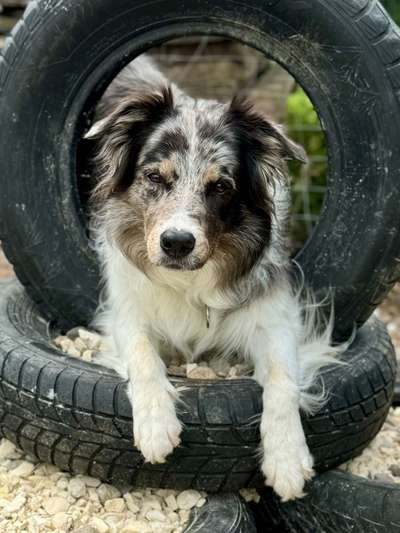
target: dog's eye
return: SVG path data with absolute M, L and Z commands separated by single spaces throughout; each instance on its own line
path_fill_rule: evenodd
M 147 174 L 147 177 L 151 182 L 156 183 L 162 183 L 163 181 L 163 179 L 161 175 L 157 173 L 154 172 L 154 173 Z
M 223 193 L 233 188 L 231 183 L 229 181 L 225 180 L 219 180 L 215 183 L 214 187 L 215 191 L 219 193 Z

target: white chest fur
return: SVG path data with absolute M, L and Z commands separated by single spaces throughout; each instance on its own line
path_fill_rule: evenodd
M 160 286 L 150 282 L 135 294 L 137 303 L 143 313 L 143 318 L 146 323 L 146 328 L 153 341 L 158 343 L 162 342 L 179 351 L 189 360 L 194 360 L 202 353 L 211 349 L 218 349 L 224 335 L 224 313 L 220 310 L 211 308 L 200 298 L 194 299 L 190 291 L 183 291 Z
M 126 321 L 135 323 L 139 329 L 143 329 L 155 345 L 167 344 L 182 353 L 189 360 L 193 360 L 206 351 L 213 350 L 225 353 L 230 329 L 231 316 L 230 307 L 227 297 L 215 289 L 212 266 L 197 272 L 177 272 L 164 269 L 158 269 L 147 276 L 135 267 L 115 250 L 106 262 L 109 293 L 110 315 L 115 316 L 123 314 Z

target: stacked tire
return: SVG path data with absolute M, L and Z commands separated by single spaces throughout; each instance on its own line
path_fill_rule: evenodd
M 89 324 L 98 300 L 99 268 L 89 242 L 86 205 L 91 183 L 83 177 L 88 164 L 82 135 L 88 129 L 96 103 L 113 76 L 134 57 L 151 46 L 182 35 L 217 34 L 239 40 L 262 51 L 292 73 L 313 100 L 326 134 L 329 158 L 328 190 L 318 225 L 297 258 L 308 283 L 320 296 L 334 289 L 336 339 L 346 338 L 357 326 L 356 338 L 346 353 L 347 366 L 324 371 L 324 383 L 332 392 L 329 402 L 317 415 L 302 418 L 307 438 L 320 472 L 358 455 L 379 430 L 391 405 L 395 380 L 395 357 L 386 329 L 371 314 L 400 276 L 400 143 L 400 33 L 380 4 L 372 0 L 312 0 L 303 3 L 290 0 L 201 0 L 187 0 L 184 5 L 168 0 L 133 3 L 129 0 L 92 0 L 32 1 L 8 39 L 0 63 L 0 116 L 8 134 L 0 137 L 0 238 L 19 280 L 2 283 L 0 299 L 0 427 L 3 434 L 32 455 L 72 472 L 87 473 L 113 483 L 201 489 L 211 492 L 230 492 L 242 487 L 261 487 L 263 482 L 257 465 L 258 425 L 251 422 L 261 413 L 261 391 L 251 379 L 226 382 L 186 381 L 185 408 L 180 414 L 185 426 L 181 445 L 164 465 L 147 466 L 132 445 L 131 413 L 123 381 L 108 369 L 67 358 L 54 347 L 50 339 L 73 326 Z M 312 482 L 309 498 L 285 506 L 265 491 L 256 513 L 264 528 L 286 526 L 292 531 L 337 531 L 340 512 L 346 513 L 345 524 L 374 523 L 400 523 L 400 513 L 392 504 L 377 517 L 372 509 L 362 515 L 360 505 L 346 512 L 339 497 L 342 484 L 361 484 L 346 474 L 325 473 Z M 249 531 L 255 527 L 249 512 L 237 512 L 231 531 Z M 369 486 L 360 494 L 382 494 L 382 501 L 398 501 L 397 490 Z M 337 490 L 338 511 L 323 507 Z

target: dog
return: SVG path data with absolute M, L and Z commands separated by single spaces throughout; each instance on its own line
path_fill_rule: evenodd
M 254 378 L 263 388 L 263 409 L 260 426 L 262 453 L 261 468 L 267 482 L 284 501 L 303 496 L 305 482 L 313 476 L 313 460 L 307 445 L 300 417 L 300 408 L 310 412 L 324 400 L 308 392 L 322 367 L 335 361 L 338 349 L 331 346 L 331 321 L 318 333 L 314 312 L 309 313 L 291 280 L 287 232 L 290 203 L 290 185 L 287 160 L 306 161 L 305 150 L 287 137 L 281 128 L 267 119 L 246 100 L 235 98 L 228 103 L 192 98 L 165 77 L 149 57 L 141 56 L 130 63 L 111 83 L 98 104 L 94 121 L 85 137 L 95 142 L 96 154 L 92 164 L 97 181 L 92 194 L 92 228 L 95 246 L 103 268 L 105 295 L 95 322 L 112 345 L 109 364 L 128 377 L 128 392 L 132 403 L 134 443 L 149 463 L 162 463 L 179 443 L 182 426 L 176 414 L 178 392 L 167 379 L 165 359 L 171 350 L 177 350 L 191 363 L 207 352 L 225 358 L 237 352 L 254 366 Z

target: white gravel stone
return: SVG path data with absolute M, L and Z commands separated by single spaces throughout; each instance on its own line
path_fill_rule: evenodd
M 242 377 L 246 376 L 251 375 L 252 371 L 252 367 L 247 364 L 243 363 L 239 363 L 234 366 L 236 366 L 237 374 L 238 376 Z
M 150 521 L 155 521 L 164 522 L 166 521 L 166 517 L 164 513 L 158 510 L 152 509 L 146 513 L 146 518 Z
M 165 498 L 165 501 L 169 509 L 170 509 L 173 511 L 177 510 L 178 508 L 178 504 L 176 498 L 173 494 L 171 494 Z
M 206 498 L 202 497 L 201 497 L 196 504 L 196 507 L 199 508 L 203 506 L 206 502 Z
M 76 478 L 72 478 L 69 482 L 68 487 L 68 491 L 70 495 L 77 499 L 80 498 L 84 497 L 86 494 L 86 486 L 82 479 Z
M 179 523 L 179 516 L 177 512 L 173 511 L 168 511 L 166 514 L 166 515 L 168 519 L 172 524 L 176 524 Z
M 69 482 L 66 478 L 62 478 L 58 480 L 56 486 L 61 490 L 65 490 L 68 488 Z
M 61 347 L 62 351 L 67 352 L 72 348 L 74 347 L 74 341 L 65 337 L 60 340 L 59 341 L 59 346 Z
M 49 515 L 54 515 L 58 513 L 68 511 L 70 504 L 66 498 L 59 497 L 55 496 L 57 497 L 52 497 L 48 499 L 43 502 L 43 507 Z
M 142 520 L 136 521 L 138 520 L 129 520 L 125 522 L 124 523 L 122 527 L 121 532 L 122 533 L 150 533 L 153 531 L 151 525 L 147 522 Z
M 56 473 L 60 473 L 59 469 L 56 466 L 48 464 L 40 464 L 37 468 L 35 472 L 35 474 L 42 476 L 44 476 L 47 478 Z M 61 474 L 68 478 L 72 477 L 66 473 Z
M 17 466 L 17 467 L 12 470 L 12 475 L 19 477 L 25 478 L 30 476 L 33 472 L 35 468 L 35 465 L 27 461 L 24 461 Z
M 213 359 L 209 362 L 209 366 L 213 369 L 216 374 L 221 377 L 226 377 L 228 374 L 231 367 L 229 363 L 226 359 L 217 357 Z
M 130 493 L 126 493 L 125 495 L 124 493 L 124 497 L 128 510 L 135 514 L 139 512 L 140 511 L 140 507 L 138 505 L 138 500 L 135 500 Z
M 88 349 L 87 343 L 80 337 L 77 337 L 74 342 L 75 348 L 81 352 L 83 352 Z
M 94 488 L 98 487 L 101 483 L 101 481 L 95 478 L 88 476 L 79 476 L 79 479 L 88 487 L 94 487 Z
M 188 521 L 190 515 L 190 511 L 188 510 L 184 510 L 180 509 L 178 512 L 179 517 L 181 522 L 184 523 Z
M 104 509 L 108 512 L 113 513 L 122 513 L 125 509 L 126 506 L 123 498 L 115 498 L 105 501 L 104 505 Z
M 186 367 L 182 365 L 183 366 L 170 365 L 168 368 L 168 374 L 171 375 L 181 377 L 185 377 L 186 375 Z
M 100 500 L 103 504 L 108 500 L 116 498 L 119 498 L 121 495 L 120 491 L 116 488 L 110 485 L 102 483 L 98 488 L 97 490 L 99 497 Z
M 75 340 L 79 335 L 79 330 L 82 328 L 78 327 L 75 327 L 71 329 L 66 333 L 66 337 L 71 338 L 69 339 Z
M 8 440 L 4 439 L 1 441 L 0 448 L 0 459 L 17 459 L 21 457 L 22 453 L 18 450 L 16 448 L 12 442 Z
M 91 350 L 84 350 L 82 354 L 82 360 L 86 361 L 87 362 L 91 362 L 93 358 L 93 351 Z
M 87 347 L 88 348 L 92 350 L 97 350 L 100 348 L 102 340 L 100 335 L 97 334 L 93 332 L 90 332 L 82 328 L 80 329 L 79 330 L 79 337 L 84 340 Z
M 122 524 L 123 520 L 124 517 L 120 514 L 113 514 L 109 513 L 111 514 L 103 515 L 102 517 L 105 522 L 112 528 L 114 528 L 118 527 Z
M 142 511 L 145 507 L 149 509 L 154 509 L 161 510 L 162 506 L 161 507 L 162 499 L 156 496 L 157 495 L 146 494 L 143 498 L 141 503 L 142 509 Z
M 241 489 L 239 492 L 243 499 L 247 502 L 253 502 L 251 501 L 258 503 L 260 499 L 260 497 L 258 493 L 255 489 Z
M 58 512 L 53 516 L 52 520 L 52 524 L 55 528 L 64 532 L 64 531 L 68 531 L 71 527 L 73 523 L 72 519 L 67 513 L 63 512 Z
M 228 378 L 229 379 L 237 377 L 237 370 L 236 366 L 232 366 L 229 371 L 227 376 Z
M 177 496 L 177 505 L 180 510 L 189 510 L 193 508 L 201 498 L 201 494 L 197 491 L 189 489 L 182 492 Z
M 26 502 L 26 498 L 24 494 L 20 493 L 19 493 L 8 504 L 3 509 L 5 514 L 8 514 L 15 513 L 21 510 L 24 506 Z
M 186 372 L 188 376 L 191 372 L 192 372 L 198 367 L 197 363 L 188 363 L 190 364 L 182 365 L 186 367 Z
M 138 499 L 142 500 L 145 496 L 151 494 L 151 491 L 147 490 L 141 492 L 139 491 L 130 491 L 131 496 Z
M 198 366 L 192 370 L 187 372 L 187 377 L 193 379 L 217 379 L 217 376 L 213 369 L 209 367 L 205 366 Z
M 98 533 L 107 533 L 111 530 L 110 529 L 109 525 L 101 519 L 97 517 L 93 517 L 90 521 L 89 525 L 95 529 Z

